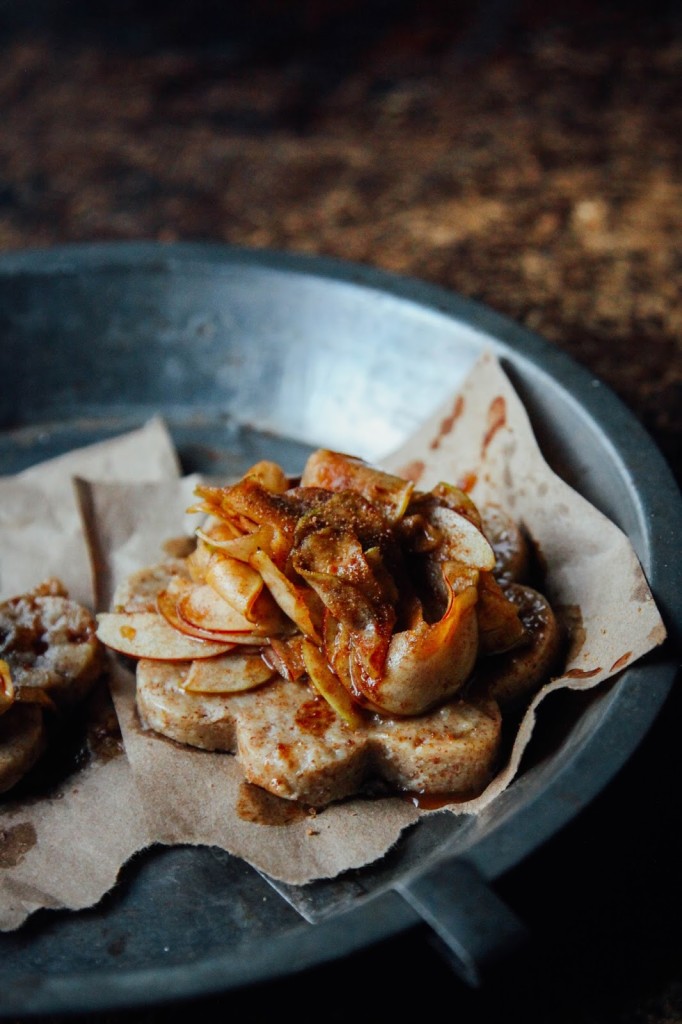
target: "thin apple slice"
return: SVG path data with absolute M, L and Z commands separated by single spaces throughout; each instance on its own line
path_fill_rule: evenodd
M 240 531 L 234 537 L 220 537 L 211 532 L 204 531 L 200 527 L 196 531 L 196 535 L 200 542 L 204 544 L 208 550 L 216 550 L 248 564 L 253 553 L 260 548 L 271 551 L 272 547 L 273 530 L 266 524 L 246 533 Z
M 327 702 L 340 717 L 353 729 L 360 727 L 364 721 L 363 716 L 347 690 L 329 666 L 325 656 L 315 644 L 308 640 L 304 640 L 302 644 L 302 654 L 311 685 Z
M 321 642 L 319 627 L 314 620 L 309 602 L 314 596 L 312 591 L 294 585 L 276 565 L 265 551 L 259 549 L 251 556 L 251 564 L 260 574 L 265 584 L 278 606 L 301 631 L 306 636 L 317 642 Z
M 289 485 L 289 480 L 283 469 L 276 463 L 270 460 L 261 460 L 253 465 L 244 475 L 245 478 L 254 479 L 269 491 L 277 494 L 281 494 L 285 493 Z
M 195 533 L 197 540 L 195 550 L 188 556 L 187 561 L 190 576 L 193 581 L 202 583 L 206 582 L 206 574 L 215 560 L 223 555 L 222 544 L 231 543 L 242 537 L 242 533 L 229 524 L 225 523 L 197 529 Z
M 447 507 L 438 506 L 429 510 L 427 518 L 429 523 L 437 528 L 441 536 L 441 543 L 438 552 L 439 561 L 456 561 L 468 567 L 492 572 L 496 561 L 493 549 L 482 531 L 465 516 Z
M 217 643 L 234 645 L 235 641 L 224 631 L 212 631 L 200 628 L 192 625 L 181 617 L 178 611 L 178 602 L 179 594 L 185 591 L 171 585 L 166 590 L 161 592 L 157 595 L 156 606 L 158 611 L 171 626 L 182 634 L 199 639 Z M 251 643 L 253 637 L 249 634 L 239 634 L 240 639 L 247 635 L 245 642 Z
M 283 499 L 283 495 L 271 492 L 255 478 L 246 476 L 233 485 L 226 487 L 197 486 L 195 494 L 202 500 L 198 508 L 221 520 L 237 526 L 241 532 L 251 534 L 266 526 L 269 535 L 268 550 L 278 564 L 282 564 L 289 553 L 298 515 L 296 507 Z
M 471 676 L 478 652 L 478 628 L 476 610 L 478 595 L 477 586 L 471 583 L 462 587 L 459 568 L 454 574 L 452 565 L 445 565 L 443 573 L 450 592 L 447 608 L 441 619 L 433 624 L 422 622 L 412 629 L 396 633 L 391 638 L 383 674 L 380 679 L 367 682 L 361 673 L 352 671 L 353 684 L 384 714 L 406 716 L 422 714 L 456 694 Z
M 205 576 L 205 582 L 210 586 L 239 613 L 247 619 L 254 629 L 274 635 L 288 631 L 288 623 L 278 605 L 266 587 L 260 572 L 246 563 L 229 556 L 216 552 L 212 557 Z
M 252 612 L 264 586 L 262 576 L 247 563 L 215 551 L 207 566 L 204 580 L 237 612 L 253 622 Z
M 337 492 L 351 490 L 361 495 L 383 511 L 391 523 L 398 522 L 405 513 L 414 490 L 413 482 L 378 469 L 361 459 L 326 449 L 318 449 L 309 456 L 300 481 L 303 487 L 318 487 Z
M 253 638 L 248 642 L 257 643 L 272 635 L 287 635 L 293 628 L 273 601 L 263 608 L 263 615 L 256 621 L 251 621 L 231 607 L 209 584 L 192 586 L 178 597 L 177 606 L 178 615 L 191 625 L 205 631 L 224 634 L 236 638 L 239 634 Z
M 201 538 L 199 529 L 196 531 L 197 541 L 195 549 L 187 558 L 186 563 L 189 578 L 195 582 L 204 583 L 206 571 L 210 563 L 212 552 L 212 548 Z
M 300 633 L 288 638 L 271 638 L 269 645 L 262 650 L 262 657 L 278 674 L 288 681 L 297 681 L 304 675 L 306 671 L 302 656 L 302 644 L 303 638 Z
M 265 630 L 262 631 L 221 597 L 213 587 L 207 584 L 197 584 L 184 590 L 177 598 L 177 610 L 180 617 L 195 627 L 212 632 L 244 633 L 266 635 Z
M 185 691 L 200 693 L 216 693 L 223 694 L 247 691 L 265 683 L 274 678 L 277 674 L 274 669 L 268 666 L 258 653 L 231 652 L 208 660 L 204 659 L 194 661 L 182 686 Z
M 190 590 L 193 584 L 186 585 L 175 579 L 170 587 L 157 596 L 157 608 L 159 612 L 169 623 L 172 627 L 189 636 L 217 643 L 235 646 L 260 646 L 270 641 L 268 638 L 250 631 L 231 632 L 224 630 L 211 630 L 200 627 L 190 622 L 182 616 L 178 600 Z
M 97 617 L 97 636 L 109 648 L 132 657 L 168 661 L 181 661 L 207 658 L 226 653 L 233 648 L 230 642 L 217 643 L 189 636 L 174 629 L 161 614 L 151 612 L 134 613 L 100 613 Z

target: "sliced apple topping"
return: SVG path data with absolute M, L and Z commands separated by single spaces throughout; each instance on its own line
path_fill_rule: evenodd
M 320 694 L 341 718 L 352 728 L 360 727 L 364 719 L 356 704 L 349 693 L 329 666 L 321 650 L 315 644 L 305 639 L 302 646 L 303 659 L 310 681 L 315 690 Z
M 283 469 L 275 462 L 268 460 L 261 460 L 250 468 L 245 475 L 248 479 L 256 481 L 261 484 L 270 492 L 276 494 L 284 494 L 289 488 L 289 480 Z
M 319 642 L 319 609 L 313 593 L 302 585 L 298 586 L 291 582 L 264 550 L 258 549 L 251 557 L 251 564 L 258 570 L 270 593 L 281 610 L 300 630 L 304 635 Z
M 203 499 L 205 511 L 236 526 L 246 535 L 258 529 L 266 526 L 270 534 L 270 554 L 279 565 L 287 556 L 298 517 L 296 505 L 283 494 L 272 492 L 256 478 L 247 473 L 241 481 L 226 488 L 201 486 L 197 487 L 197 494 Z
M 352 652 L 350 661 L 353 683 L 374 707 L 387 714 L 404 716 L 419 715 L 457 693 L 471 675 L 478 653 L 478 626 L 476 612 L 478 592 L 475 582 L 469 582 L 461 591 L 451 577 L 447 581 L 449 588 L 449 600 L 443 616 L 433 625 L 423 621 L 409 630 L 394 633 L 390 642 L 383 671 L 377 679 L 369 680 L 365 673 L 354 671 L 356 663 Z
M 197 658 L 209 658 L 219 654 L 223 654 L 232 649 L 232 643 L 212 642 L 190 636 L 175 629 L 159 614 L 152 612 L 133 613 L 100 613 L 97 617 L 97 636 L 107 647 L 134 658 L 168 661 L 185 661 Z
M 258 623 L 251 621 L 244 615 L 234 609 L 209 583 L 190 586 L 178 597 L 177 608 L 180 617 L 192 626 L 214 633 L 241 634 L 259 638 L 267 637 L 272 633 L 278 634 L 286 631 L 286 623 L 278 607 L 269 608 Z
M 495 555 L 491 545 L 481 530 L 470 519 L 449 507 L 435 506 L 427 514 L 426 518 L 432 528 L 436 531 L 439 538 L 439 561 L 456 561 L 464 565 L 481 570 L 491 571 L 495 566 Z
M 98 636 L 112 649 L 140 659 L 192 662 L 182 687 L 190 694 L 230 694 L 284 681 L 309 684 L 349 726 L 356 728 L 369 715 L 420 716 L 456 697 L 478 672 L 481 659 L 508 657 L 507 652 L 529 649 L 529 627 L 506 567 L 515 554 L 514 533 L 498 510 L 494 519 L 481 513 L 469 494 L 444 481 L 427 491 L 418 491 L 411 482 L 378 469 L 357 458 L 323 449 L 310 455 L 299 481 L 294 483 L 275 462 L 259 461 L 238 482 L 225 486 L 198 486 L 193 511 L 204 511 L 207 520 L 196 532 L 196 548 L 173 570 L 155 574 L 156 610 L 99 615 Z M 505 565 L 501 572 L 495 553 L 503 548 Z M 513 560 L 521 567 L 525 554 Z
M 305 674 L 306 670 L 302 654 L 303 637 L 299 634 L 285 639 L 271 637 L 269 646 L 262 650 L 262 656 L 266 663 L 272 667 L 274 671 L 284 679 L 290 681 L 300 680 Z
M 180 598 L 187 590 L 180 581 L 175 580 L 166 590 L 159 593 L 156 600 L 156 609 L 169 625 L 184 635 L 198 639 L 220 644 L 233 646 L 240 642 L 250 644 L 254 641 L 251 634 L 238 633 L 232 634 L 224 630 L 220 631 L 212 631 L 194 624 L 184 618 L 180 612 Z
M 193 661 L 182 687 L 188 692 L 225 694 L 249 690 L 269 681 L 276 674 L 274 669 L 268 666 L 259 653 L 234 652 L 210 658 Z
M 210 559 L 205 571 L 205 582 L 236 611 L 249 621 L 256 622 L 265 617 L 265 608 L 256 608 L 264 603 L 261 599 L 263 595 L 263 580 L 261 575 L 244 562 L 219 552 Z
M 414 490 L 413 482 L 379 470 L 369 465 L 361 459 L 327 450 L 321 449 L 311 455 L 307 461 L 301 480 L 301 487 L 319 487 L 333 492 L 350 491 L 360 494 L 373 504 L 381 508 L 389 521 L 396 523 L 405 513 Z

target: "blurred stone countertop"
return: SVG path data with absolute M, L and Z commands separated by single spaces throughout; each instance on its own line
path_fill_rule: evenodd
M 334 256 L 410 275 L 474 298 L 537 332 L 611 386 L 644 425 L 682 482 L 682 20 L 674 4 L 560 4 L 551 15 L 538 2 L 467 5 L 370 0 L 178 4 L 32 0 L 0 12 L 0 251 L 105 240 L 208 241 Z M 676 730 L 669 724 L 618 784 L 615 796 L 587 811 L 586 824 L 542 853 L 543 870 L 560 872 L 556 897 L 568 922 L 556 940 L 556 963 L 548 951 L 535 1000 L 521 977 L 491 997 L 455 991 L 462 1019 L 492 1021 L 518 1010 L 529 1024 L 673 1024 L 682 1020 L 682 928 L 679 932 L 679 849 L 663 829 L 667 801 L 643 792 L 660 771 L 680 770 L 665 748 Z M 338 986 L 344 972 L 333 967 L 261 991 L 201 1004 L 205 1018 L 222 1018 L 229 1008 L 261 1012 L 321 981 L 336 988 L 327 1023 L 347 1018 L 353 1003 Z M 360 955 L 348 961 L 353 985 L 377 969 L 417 971 L 416 984 L 438 1002 L 449 983 L 449 971 L 409 937 L 386 944 L 389 963 Z M 630 827 L 618 815 L 633 793 L 646 802 L 649 833 Z M 589 849 L 596 874 L 578 879 L 566 865 L 597 834 L 604 850 Z M 512 903 L 532 891 L 535 859 L 505 883 Z M 139 1020 L 181 1019 L 179 1010 L 140 1013 Z M 583 897 L 592 902 L 583 933 L 576 903 Z M 639 871 L 633 862 L 653 855 L 651 870 Z

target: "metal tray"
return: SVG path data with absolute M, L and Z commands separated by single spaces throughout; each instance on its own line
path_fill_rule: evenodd
M 485 346 L 496 352 L 525 403 L 546 457 L 558 472 L 629 534 L 671 632 L 670 642 L 588 698 L 568 694 L 545 724 L 553 744 L 531 744 L 519 779 L 477 819 L 432 815 L 406 834 L 382 861 L 339 878 L 295 889 L 274 885 L 241 861 L 213 848 L 157 849 L 138 855 L 124 870 L 119 884 L 95 909 L 79 913 L 39 912 L 16 932 L 0 936 L 0 1013 L 4 1016 L 120 1009 L 218 993 L 301 972 L 427 923 L 461 978 L 478 985 L 490 963 L 506 956 L 522 940 L 525 928 L 497 896 L 493 882 L 555 834 L 597 795 L 634 752 L 668 697 L 676 670 L 675 644 L 680 630 L 680 601 L 669 553 L 680 548 L 682 509 L 676 481 L 650 438 L 608 388 L 546 342 L 478 304 L 416 281 L 337 261 L 200 244 L 113 243 L 0 255 L 0 473 L 13 473 L 36 461 L 137 426 L 159 412 L 168 421 L 186 471 L 233 474 L 267 455 L 295 473 L 310 448 L 324 444 L 375 459 L 391 449 L 455 387 Z

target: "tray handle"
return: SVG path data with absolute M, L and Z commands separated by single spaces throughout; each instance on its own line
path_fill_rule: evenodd
M 436 939 L 435 945 L 455 972 L 472 987 L 480 988 L 494 967 L 521 951 L 529 942 L 529 932 L 523 923 L 494 892 L 470 862 L 457 858 L 440 862 L 421 874 L 406 878 L 394 887 L 430 927 Z

